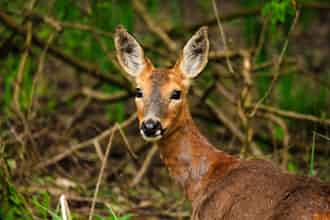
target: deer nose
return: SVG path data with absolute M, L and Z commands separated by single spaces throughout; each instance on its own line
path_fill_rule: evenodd
M 141 129 L 145 136 L 150 137 L 154 137 L 160 135 L 161 135 L 162 129 L 162 127 L 160 121 L 152 119 L 145 120 L 147 121 L 142 122 Z

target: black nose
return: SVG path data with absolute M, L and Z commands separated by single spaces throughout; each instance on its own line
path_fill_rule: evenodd
M 162 128 L 161 123 L 157 120 L 149 119 L 143 122 L 142 121 L 141 129 L 146 136 L 149 137 L 153 137 L 159 135 L 157 132 L 161 132 Z

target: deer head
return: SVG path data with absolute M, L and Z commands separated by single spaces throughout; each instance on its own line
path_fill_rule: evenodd
M 185 45 L 176 63 L 172 68 L 166 69 L 161 69 L 155 68 L 148 58 L 145 57 L 143 49 L 134 37 L 130 34 L 122 27 L 118 27 L 115 34 L 115 44 L 118 62 L 128 75 L 134 79 L 136 87 L 135 101 L 137 108 L 137 112 L 140 128 L 140 132 L 144 139 L 148 141 L 156 141 L 160 139 L 164 136 L 170 133 L 178 126 L 178 120 L 182 112 L 187 106 L 187 95 L 189 87 L 189 81 L 199 75 L 207 63 L 208 59 L 209 43 L 208 39 L 207 28 L 203 27 L 198 30 Z

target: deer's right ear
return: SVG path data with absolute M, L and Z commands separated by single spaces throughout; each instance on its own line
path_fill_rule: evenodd
M 124 27 L 120 26 L 116 29 L 115 37 L 114 38 L 117 58 L 122 68 L 130 75 L 134 77 L 135 77 L 141 73 L 146 67 L 148 63 L 144 56 L 144 53 L 142 48 L 132 35 L 129 34 Z

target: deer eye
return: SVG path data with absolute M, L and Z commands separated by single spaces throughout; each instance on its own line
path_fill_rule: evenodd
M 181 91 L 179 90 L 174 90 L 171 95 L 170 99 L 175 100 L 179 100 L 181 97 Z
M 142 90 L 140 88 L 136 88 L 135 97 L 138 98 L 142 98 L 143 96 Z

